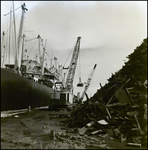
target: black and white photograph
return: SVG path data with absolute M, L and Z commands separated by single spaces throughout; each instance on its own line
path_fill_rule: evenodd
M 1 1 L 1 149 L 147 149 L 147 1 Z

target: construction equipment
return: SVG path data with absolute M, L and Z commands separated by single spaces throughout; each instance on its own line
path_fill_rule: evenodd
M 51 94 L 51 98 L 49 102 L 49 108 L 50 110 L 53 109 L 61 107 L 65 107 L 68 106 L 68 105 L 73 103 L 73 82 L 75 74 L 77 64 L 80 48 L 80 41 L 81 37 L 78 37 L 77 40 L 72 56 L 71 63 L 70 61 L 70 66 L 67 68 L 66 69 L 69 69 L 68 72 L 66 80 L 64 83 L 61 81 L 55 81 L 54 88 L 53 94 L 52 92 Z M 64 69 L 66 68 L 62 68 Z
M 73 82 L 76 69 L 76 67 L 78 59 L 79 52 L 80 46 L 80 41 L 81 37 L 78 37 L 77 40 L 73 53 L 72 58 L 70 64 L 69 71 L 67 76 L 65 88 L 67 92 L 68 91 L 73 90 L 73 86 L 72 88 L 73 85 Z
M 95 64 L 93 69 L 88 78 L 83 91 L 80 98 L 79 99 L 79 100 L 81 103 L 83 99 L 85 94 L 89 87 L 92 80 L 93 75 L 96 67 L 98 65 L 96 64 Z

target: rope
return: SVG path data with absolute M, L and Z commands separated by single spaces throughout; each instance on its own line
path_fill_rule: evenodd
M 49 62 L 49 61 L 51 57 L 48 55 L 46 51 L 45 54 L 46 54 L 45 56 L 46 62 L 47 65 L 45 66 L 48 66 Z M 46 56 L 47 55 L 49 58 L 48 60 L 46 57 Z M 50 67 L 49 66 L 49 68 L 50 68 Z
M 62 82 L 66 82 L 66 78 L 68 73 L 68 69 L 67 69 L 63 78 Z M 70 55 L 72 52 L 73 48 L 72 48 L 66 60 L 64 66 L 63 64 L 63 68 L 64 68 L 67 61 L 70 56 Z
M 13 51 L 12 52 L 13 56 L 15 56 L 14 43 L 14 38 L 12 38 L 12 43 Z M 12 31 L 12 36 L 13 34 L 13 29 Z
M 46 55 L 51 59 L 51 55 L 50 57 L 46 51 Z
M 79 64 L 80 76 L 81 78 L 81 66 L 80 55 L 80 51 L 79 54 Z
M 5 16 L 13 12 L 13 11 L 8 12 L 10 13 L 4 14 L 3 15 Z M 20 8 L 21 8 L 21 6 L 16 9 L 15 10 L 15 11 Z
M 34 45 L 35 45 L 37 40 L 36 40 L 33 45 L 33 46 L 30 51 L 28 55 L 30 55 L 31 52 L 34 47 Z
M 46 54 L 45 56 L 46 64 L 46 68 L 48 66 L 49 62 L 48 60 L 51 60 L 49 59 L 52 58 L 48 55 L 46 51 L 45 54 Z M 46 58 L 46 55 L 48 56 L 50 58 L 48 59 Z M 50 67 L 49 66 L 49 68 L 50 68 Z
M 32 38 L 34 39 L 25 40 L 25 42 L 37 39 L 38 38 Z
M 5 33 L 6 35 L 7 33 L 10 29 L 14 22 L 14 20 L 8 29 Z M 17 18 L 21 11 L 20 9 L 20 11 L 16 17 Z
M 78 78 L 81 78 L 81 71 L 80 58 L 80 53 L 79 51 L 79 55 L 78 58 L 79 56 L 78 61 L 79 67 L 77 64 L 77 68 Z
M 79 74 L 78 66 L 75 68 L 77 68 L 78 78 L 80 77 Z
M 69 57 L 72 52 L 73 48 L 72 48 L 68 56 L 64 65 L 62 66 L 64 67 Z

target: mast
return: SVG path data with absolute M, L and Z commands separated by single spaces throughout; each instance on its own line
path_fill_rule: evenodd
M 47 38 L 45 42 L 45 47 L 43 47 L 43 53 L 42 57 L 41 70 L 41 79 L 43 77 L 44 71 L 44 61 L 45 53 Z
M 10 52 L 11 40 L 11 27 L 10 27 L 9 34 L 9 48 L 8 61 L 9 66 L 10 64 Z M 12 11 L 10 7 L 10 26 L 11 26 L 11 21 L 12 17 L 11 13 Z
M 21 66 L 23 62 L 23 58 L 24 52 L 23 54 L 24 50 L 24 41 L 25 35 L 23 33 L 23 40 L 22 45 L 22 49 L 21 62 Z
M 5 34 L 3 30 L 2 37 L 1 50 L 2 50 L 1 53 L 2 57 L 1 55 L 1 67 L 3 68 L 4 67 L 4 63 L 5 59 L 4 60 L 5 56 L 5 47 L 4 42 Z M 2 56 L 2 52 L 3 50 L 3 54 Z
M 14 67 L 14 72 L 17 72 L 18 60 L 17 62 L 18 54 L 17 46 L 16 37 L 16 30 L 15 17 L 14 3 L 14 1 L 12 1 L 13 7 L 13 12 L 14 26 L 14 35 L 15 39 L 14 37 L 15 43 L 15 54 Z
M 41 63 L 41 55 L 40 48 L 41 38 L 39 34 L 37 38 L 38 38 L 39 51 L 39 57 Z
M 18 42 L 18 68 L 20 72 L 21 63 L 22 53 L 21 55 L 22 51 L 22 50 L 20 46 L 22 37 L 23 37 L 22 32 L 23 34 L 23 30 L 24 16 L 26 9 L 27 11 L 25 3 L 21 6 L 22 8 L 22 13 L 20 25 L 19 31 Z
M 52 64 L 53 54 L 53 49 L 52 51 L 52 56 L 50 64 L 50 68 L 52 68 Z

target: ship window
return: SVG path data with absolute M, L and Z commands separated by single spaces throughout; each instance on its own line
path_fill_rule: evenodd
M 67 102 L 69 102 L 69 93 L 67 93 Z
M 65 93 L 61 93 L 60 95 L 60 99 L 66 99 L 66 94 Z

